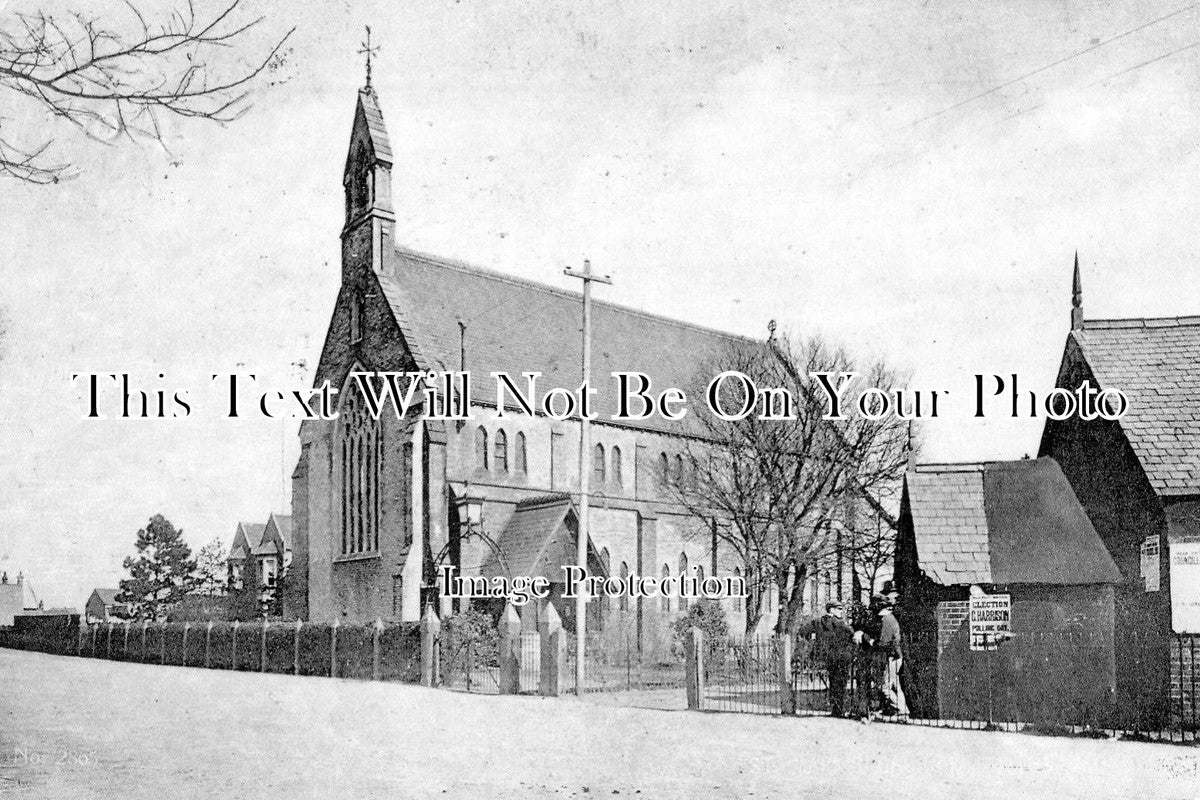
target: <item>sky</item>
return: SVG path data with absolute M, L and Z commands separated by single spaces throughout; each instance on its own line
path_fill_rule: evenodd
M 295 26 L 278 68 L 265 75 L 245 116 L 224 127 L 193 120 L 166 120 L 166 146 L 87 141 L 0 87 L 0 114 L 6 134 L 51 135 L 80 174 L 53 187 L 0 182 L 0 442 L 0 569 L 25 572 L 45 603 L 82 606 L 92 587 L 116 584 L 139 527 L 162 512 L 196 549 L 218 536 L 228 545 L 239 519 L 262 521 L 290 505 L 287 483 L 298 449 L 294 420 L 222 419 L 210 374 L 252 371 L 264 387 L 305 386 L 316 363 L 340 277 L 341 180 L 357 89 L 364 82 L 363 25 L 380 47 L 372 75 L 392 140 L 397 239 L 410 247 L 572 289 L 561 268 L 586 258 L 614 279 L 597 297 L 758 338 L 773 318 L 787 332 L 822 335 L 911 374 L 910 387 L 951 392 L 942 417 L 921 425 L 922 460 L 980 460 L 1036 454 L 1043 419 L 971 418 L 971 376 L 1016 373 L 1022 392 L 1052 389 L 1069 324 L 1071 260 L 1078 249 L 1087 317 L 1171 316 L 1200 313 L 1194 176 L 1200 166 L 1200 7 L 1146 2 L 956 4 L 713 2 L 419 0 L 405 3 L 244 2 L 245 17 L 264 17 L 256 45 Z M 86 419 L 85 393 L 72 373 L 123 372 L 149 392 L 187 390 L 196 407 L 184 419 Z M 0 27 L 34 5 L 0 1 Z M 143 6 L 150 19 L 170 12 L 168 1 Z M 88 4 L 89 13 L 121 15 L 119 5 Z

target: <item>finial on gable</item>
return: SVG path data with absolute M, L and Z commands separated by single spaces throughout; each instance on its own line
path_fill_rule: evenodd
M 1084 327 L 1084 321 L 1082 305 L 1082 294 L 1078 250 L 1075 254 L 1074 265 L 1072 295 L 1071 330 L 1082 330 Z

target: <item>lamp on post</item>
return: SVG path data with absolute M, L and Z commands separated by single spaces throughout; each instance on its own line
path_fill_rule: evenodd
M 482 515 L 483 507 L 483 498 L 469 496 L 465 492 L 456 499 L 456 507 L 460 524 L 463 533 L 473 533 L 481 530 L 483 523 Z

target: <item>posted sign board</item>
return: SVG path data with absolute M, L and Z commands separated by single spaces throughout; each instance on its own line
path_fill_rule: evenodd
M 1000 638 L 1006 638 L 1010 630 L 1011 614 L 1011 595 L 1007 594 L 971 596 L 969 602 L 969 629 L 971 650 L 994 650 Z
M 1200 633 L 1200 542 L 1173 542 L 1169 544 L 1170 562 L 1170 590 L 1173 630 L 1177 633 Z

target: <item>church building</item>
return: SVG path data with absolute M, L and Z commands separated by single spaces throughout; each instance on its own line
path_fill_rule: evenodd
M 541 373 L 539 391 L 581 384 L 581 295 L 409 249 L 397 242 L 391 173 L 395 158 L 375 91 L 369 84 L 359 92 L 343 180 L 345 193 L 341 284 L 314 380 L 338 388 L 338 420 L 304 422 L 292 493 L 293 561 L 285 595 L 285 614 L 319 621 L 418 620 L 426 604 L 448 615 L 464 605 L 439 595 L 435 576 L 442 565 L 453 565 L 461 575 L 560 574 L 562 565 L 575 563 L 580 455 L 580 423 L 498 408 L 492 372 Z M 655 387 L 686 386 L 740 337 L 599 301 L 593 303 L 592 384 L 596 392 L 590 454 L 590 570 L 613 576 L 732 576 L 741 572 L 706 522 L 688 515 L 663 483 L 682 478 L 689 430 L 656 416 L 644 421 L 616 423 L 613 371 L 638 370 L 650 376 Z M 419 409 L 398 420 L 389 408 L 374 419 L 348 377 L 352 372 L 469 371 L 471 421 L 430 421 Z M 668 643 L 666 625 L 689 606 L 687 598 L 609 598 L 590 601 L 588 630 L 624 637 L 646 653 Z M 743 601 L 723 600 L 732 631 L 742 630 Z M 554 603 L 569 628 L 573 628 L 573 602 Z M 774 600 L 768 600 L 763 630 L 775 624 Z M 540 610 L 532 603 L 522 615 L 531 626 Z

